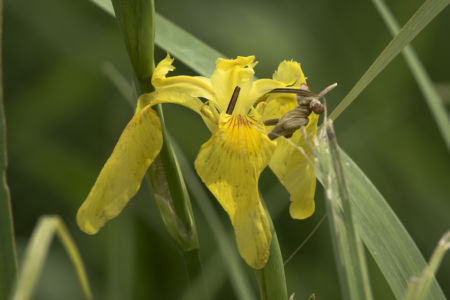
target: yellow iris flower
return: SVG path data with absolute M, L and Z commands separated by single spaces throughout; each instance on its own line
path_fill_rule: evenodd
M 117 216 L 138 190 L 146 171 L 160 151 L 163 143 L 160 120 L 152 106 L 161 103 L 174 103 L 186 106 L 200 115 L 213 135 L 201 148 L 195 162 L 195 169 L 202 180 L 228 214 L 234 227 L 237 244 L 240 254 L 251 267 L 258 269 L 263 268 L 268 259 L 272 236 L 267 216 L 258 196 L 258 178 L 267 164 L 290 193 L 290 215 L 297 220 L 311 216 L 314 210 L 314 194 L 316 181 L 314 171 L 302 153 L 283 138 L 272 141 L 267 135 L 273 127 L 264 126 L 263 120 L 279 118 L 297 106 L 294 94 L 267 94 L 275 88 L 298 88 L 305 83 L 305 77 L 298 63 L 293 61 L 282 61 L 272 79 L 254 80 L 254 56 L 217 60 L 216 69 L 210 78 L 189 76 L 166 77 L 168 72 L 174 70 L 173 59 L 167 56 L 155 69 L 152 79 L 156 91 L 139 97 L 137 111 L 124 130 L 113 152 L 100 173 L 95 184 L 77 214 L 77 221 L 80 228 L 87 233 L 94 234 L 109 220 Z M 311 139 L 316 133 L 318 116 L 312 112 L 306 130 Z M 310 157 L 303 133 L 298 131 L 290 138 L 293 143 L 302 147 Z

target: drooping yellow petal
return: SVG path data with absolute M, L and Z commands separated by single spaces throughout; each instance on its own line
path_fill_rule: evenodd
M 216 64 L 216 69 L 211 78 L 212 85 L 216 94 L 216 102 L 221 112 L 226 110 L 233 92 L 236 86 L 239 86 L 241 90 L 239 96 L 234 112 L 234 114 L 247 114 L 239 110 L 239 106 L 245 105 L 245 99 L 248 99 L 247 96 L 251 89 L 254 72 L 253 67 L 257 64 L 254 61 L 254 56 L 243 57 L 239 56 L 235 59 L 226 59 L 218 58 Z
M 106 222 L 119 214 L 131 198 L 135 195 L 139 188 L 146 171 L 159 152 L 162 146 L 162 138 L 160 121 L 155 111 L 149 106 L 137 112 L 128 124 L 120 137 L 118 142 L 113 152 L 105 164 L 88 196 L 78 211 L 77 216 L 77 222 L 80 229 L 89 234 L 95 234 Z
M 290 206 L 290 214 L 293 219 L 303 219 L 311 216 L 315 209 L 314 198 L 316 183 L 316 179 L 313 165 L 310 163 L 314 163 L 313 158 L 309 150 L 307 142 L 301 130 L 295 132 L 293 136 L 289 139 L 281 138 L 277 138 L 277 146 L 269 165 L 272 170 L 290 194 L 291 205 Z M 307 136 L 312 145 L 317 129 L 318 115 L 312 113 L 309 118 L 309 123 L 306 127 Z M 306 155 L 306 157 L 299 149 L 301 147 Z
M 232 116 L 221 113 L 218 125 L 211 138 L 202 146 L 195 162 L 196 170 L 203 181 L 228 214 L 234 227 L 238 248 L 241 255 L 250 266 L 256 269 L 260 269 L 266 264 L 269 254 L 271 242 L 271 235 L 270 228 L 265 211 L 260 202 L 258 191 L 258 183 L 259 175 L 269 162 L 275 146 L 274 142 L 270 141 L 264 131 L 264 126 L 259 119 L 240 115 Z
M 175 68 L 172 64 L 174 60 L 168 55 L 156 67 L 152 76 L 152 85 L 158 90 L 163 89 L 167 89 L 171 92 L 188 95 L 192 97 L 202 97 L 214 101 L 215 99 L 215 93 L 212 87 L 211 80 L 208 78 L 200 76 L 188 76 L 182 75 L 178 76 L 166 77 L 169 72 L 174 70 Z

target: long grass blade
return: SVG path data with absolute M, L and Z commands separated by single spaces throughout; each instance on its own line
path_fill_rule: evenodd
M 351 90 L 338 105 L 330 115 L 330 119 L 336 120 L 339 116 L 358 96 L 372 81 L 403 49 L 409 43 L 421 32 L 423 28 L 431 22 L 450 2 L 450 0 L 426 0 L 423 4 L 403 27 L 400 31 L 386 47 L 367 70 Z
M 438 92 L 421 62 L 420 61 L 412 47 L 413 46 L 407 45 L 403 51 L 403 55 L 429 107 L 440 130 L 448 149 L 450 150 L 450 119 L 443 102 Z M 397 21 L 385 3 L 381 0 L 372 0 L 372 1 L 388 27 L 391 34 L 395 36 L 400 31 L 400 27 Z
M 426 266 L 425 260 L 413 240 L 386 201 L 373 184 L 345 152 L 340 148 L 340 155 L 352 206 L 352 210 L 357 231 L 369 251 L 375 260 L 390 287 L 397 299 L 402 299 L 406 292 L 410 278 L 414 276 L 418 276 Z M 446 299 L 436 280 L 433 279 L 430 289 L 429 299 L 443 300 Z M 325 188 L 326 186 L 328 170 L 318 170 L 315 175 Z M 322 138 L 318 147 L 321 148 L 324 142 Z
M 332 123 L 332 121 L 328 121 L 325 126 L 326 138 L 320 145 L 318 153 L 319 163 L 315 164 L 316 169 L 326 178 L 323 182 L 328 200 L 326 202 L 328 218 L 330 226 L 334 249 L 336 264 L 337 266 L 343 299 L 373 299 L 369 279 L 367 266 L 362 243 L 356 229 L 355 220 L 353 215 L 349 191 L 347 187 L 347 180 L 343 170 L 338 146 Z
M 155 44 L 167 51 L 195 71 L 204 76 L 210 76 L 215 68 L 215 62 L 217 58 L 225 56 L 204 43 L 189 33 L 179 27 L 160 15 L 156 13 L 155 20 Z M 90 0 L 110 14 L 114 17 L 114 11 L 110 0 Z
M 17 275 L 17 264 L 15 244 L 12 216 L 10 196 L 6 175 L 7 161 L 6 134 L 6 124 L 3 100 L 3 77 L 2 72 L 3 68 L 2 59 L 2 37 L 3 15 L 3 0 L 0 0 L 0 299 L 6 299 L 10 293 L 12 287 Z
M 12 295 L 11 300 L 26 300 L 31 298 L 33 292 L 48 253 L 51 242 L 55 234 L 61 241 L 73 264 L 80 282 L 85 298 L 89 300 L 93 299 L 85 269 L 81 257 L 73 240 L 63 222 L 58 216 L 43 216 L 39 221 L 34 231 L 25 253 L 24 260 L 20 271 L 18 280 Z M 60 298 L 65 298 L 62 294 Z
M 423 271 L 420 277 L 411 279 L 409 287 L 404 300 L 423 300 L 428 299 L 428 293 L 431 285 L 433 281 L 437 270 L 442 261 L 445 254 L 450 248 L 450 231 L 448 231 L 441 239 L 438 244 L 438 245 L 433 253 L 428 265 Z

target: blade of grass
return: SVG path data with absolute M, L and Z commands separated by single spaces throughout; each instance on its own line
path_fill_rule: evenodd
M 401 299 L 407 290 L 409 279 L 413 276 L 417 276 L 426 266 L 425 260 L 414 242 L 403 225 L 380 193 L 369 179 L 342 149 L 340 149 L 340 155 L 348 189 L 350 196 L 356 229 L 364 243 L 376 262 L 397 299 Z M 429 299 L 437 299 L 442 300 L 446 299 L 436 280 L 433 280 L 430 290 Z M 326 186 L 328 170 L 318 170 L 315 175 L 325 188 Z M 323 147 L 322 143 L 324 143 L 323 138 L 318 147 Z
M 107 268 L 108 300 L 114 300 L 133 299 L 137 297 L 134 290 L 134 286 L 136 270 L 136 257 L 135 253 L 136 243 L 136 234 L 134 226 L 134 221 L 129 215 L 125 215 L 115 222 L 112 223 L 108 231 L 108 246 L 107 250 L 108 258 Z
M 442 261 L 445 254 L 450 248 L 450 231 L 448 231 L 441 239 L 431 257 L 430 262 L 424 270 L 419 278 L 415 278 L 411 279 L 406 295 L 404 300 L 423 300 L 428 299 L 428 293 L 431 285 L 434 279 L 434 276 L 438 268 Z
M 103 63 L 101 67 L 103 72 L 117 89 L 124 99 L 126 99 L 130 105 L 133 110 L 136 106 L 136 98 L 134 94 L 133 87 L 111 62 L 108 61 Z
M 332 112 L 329 117 L 331 119 L 336 120 L 339 116 L 373 80 L 403 49 L 406 45 L 412 41 L 424 27 L 430 23 L 450 2 L 450 0 L 426 0 L 420 8 L 415 13 L 386 47 L 376 59 L 350 91 Z
M 318 150 L 319 163 L 315 165 L 317 172 L 323 172 L 325 179 L 323 183 L 328 200 L 326 201 L 327 211 L 333 245 L 336 263 L 337 266 L 343 299 L 373 299 L 369 280 L 368 271 L 363 248 L 362 243 L 356 229 L 355 219 L 353 215 L 350 197 L 340 156 L 337 142 L 332 123 L 332 120 L 325 123 L 326 139 Z
M 438 82 L 436 83 L 434 83 L 434 85 L 439 94 L 445 105 L 449 105 L 450 103 L 450 83 Z
M 411 45 L 407 45 L 403 51 L 403 55 L 429 107 L 440 130 L 448 149 L 450 150 L 450 119 L 442 100 L 438 92 Z M 400 27 L 397 21 L 385 3 L 381 0 L 372 0 L 375 6 L 382 17 L 392 35 L 398 34 Z
M 26 250 L 22 266 L 17 283 L 11 298 L 13 300 L 23 300 L 30 299 L 33 292 L 49 250 L 50 244 L 55 234 L 59 238 L 71 260 L 78 276 L 85 298 L 89 300 L 93 299 L 85 269 L 81 257 L 73 240 L 63 222 L 58 216 L 45 216 L 41 217 L 32 235 L 31 240 Z
M 215 68 L 215 62 L 217 58 L 225 56 L 204 43 L 192 35 L 171 22 L 157 13 L 155 14 L 155 44 L 165 50 L 188 66 L 193 70 L 204 76 L 210 76 Z M 90 0 L 110 14 L 114 17 L 114 11 L 110 0 Z
M 0 299 L 6 299 L 9 295 L 17 275 L 17 263 L 13 225 L 12 216 L 10 195 L 6 177 L 7 161 L 6 128 L 6 124 L 3 100 L 3 80 L 2 49 L 3 5 L 3 0 L 0 0 Z
M 208 287 L 206 290 L 208 293 L 206 299 L 215 299 L 219 297 L 216 295 L 223 283 L 226 279 L 227 275 L 224 264 L 222 263 L 223 259 L 221 252 L 214 252 L 204 265 L 203 270 L 204 277 L 208 279 Z M 198 300 L 204 288 L 204 282 L 197 279 L 187 286 L 184 291 L 180 300 Z

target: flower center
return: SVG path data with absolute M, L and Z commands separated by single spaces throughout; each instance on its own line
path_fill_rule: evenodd
M 231 115 L 235 107 L 237 101 L 238 95 L 239 97 L 240 88 L 241 87 L 237 86 L 236 87 L 234 90 L 228 105 L 226 112 L 227 114 Z

